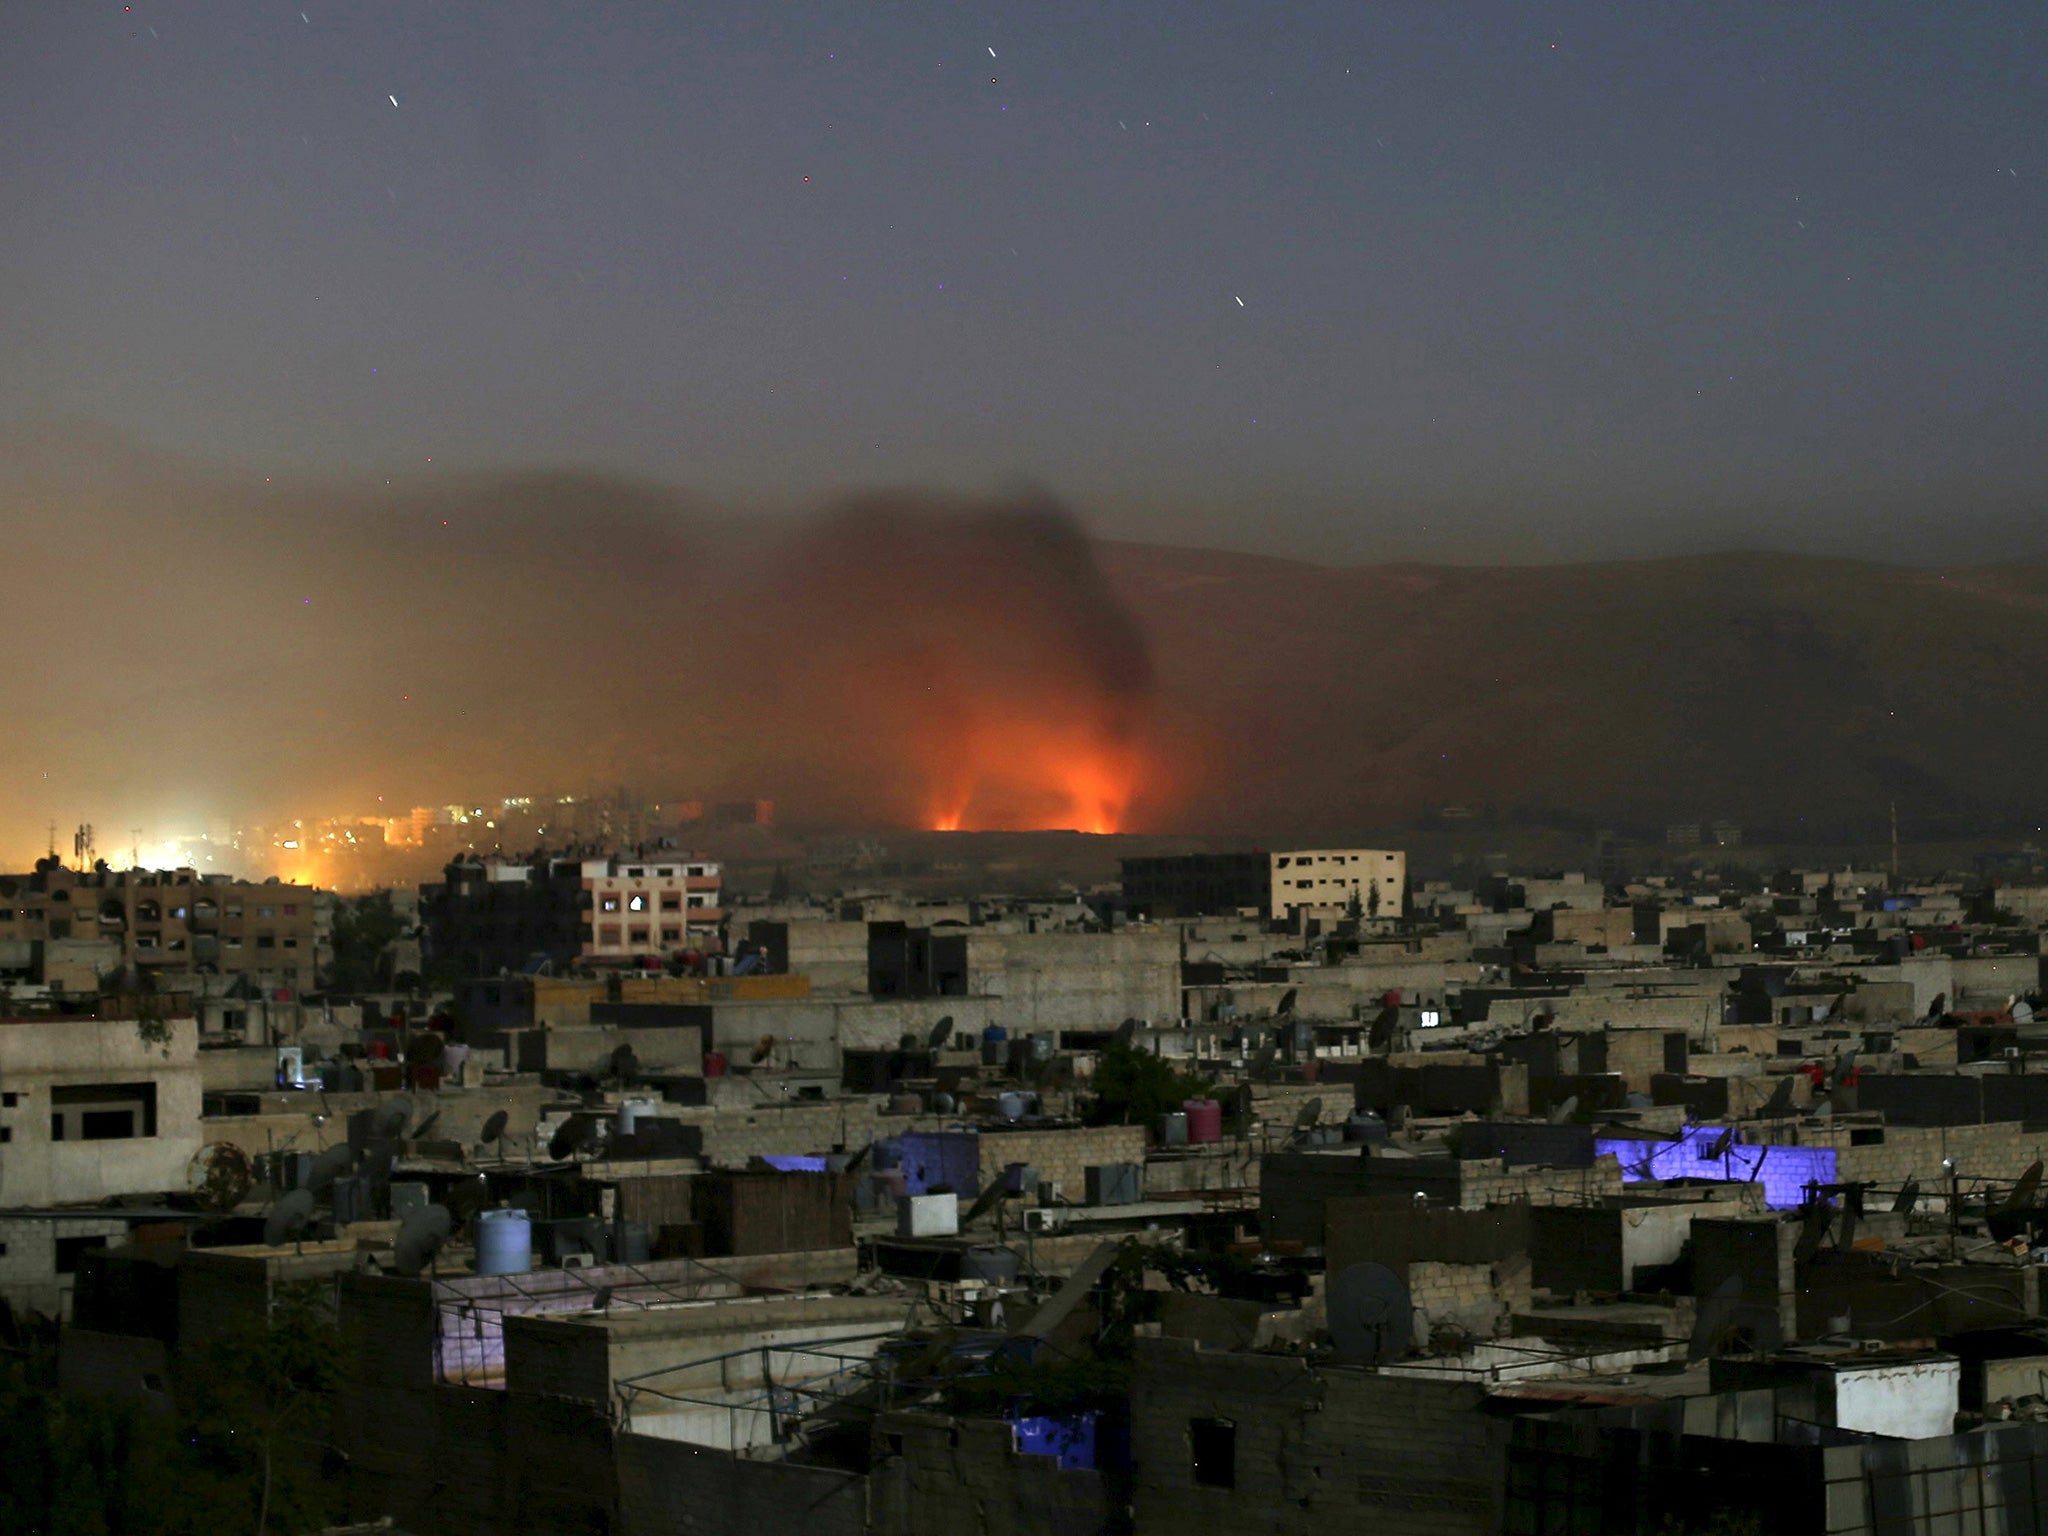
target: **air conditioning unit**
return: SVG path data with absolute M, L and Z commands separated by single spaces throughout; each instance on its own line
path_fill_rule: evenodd
M 574 1252 L 563 1255 L 559 1265 L 564 1270 L 596 1267 L 596 1258 L 588 1252 Z

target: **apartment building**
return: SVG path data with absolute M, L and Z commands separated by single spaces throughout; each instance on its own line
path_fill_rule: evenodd
M 0 876 L 0 939 L 36 943 L 97 939 L 118 941 L 121 964 L 142 969 L 236 975 L 293 989 L 313 986 L 316 971 L 314 888 L 271 881 L 254 883 L 186 868 L 166 871 L 94 869 L 74 872 L 53 857 L 39 861 L 33 872 Z
M 665 956 L 714 943 L 724 917 L 719 864 L 673 851 L 646 857 L 634 855 L 498 857 L 460 859 L 446 866 L 444 882 L 421 889 L 421 908 L 428 931 L 429 964 L 447 964 L 464 975 L 479 976 L 524 969 L 543 960 L 555 963 L 617 963 Z
M 1270 855 L 1270 913 L 1277 918 L 1285 918 L 1303 908 L 1343 908 L 1356 902 L 1363 915 L 1393 917 L 1401 915 L 1406 884 L 1406 856 L 1404 852 L 1367 849 L 1326 849 L 1277 852 Z

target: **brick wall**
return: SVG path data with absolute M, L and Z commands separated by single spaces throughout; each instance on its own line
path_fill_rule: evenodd
M 979 1144 L 980 1174 L 984 1188 L 1011 1163 L 1023 1163 L 1037 1168 L 1041 1182 L 1061 1183 L 1069 1203 L 1080 1204 L 1085 1198 L 1085 1168 L 1111 1163 L 1144 1163 L 1147 1133 L 1143 1126 L 1113 1126 L 1105 1127 L 982 1133 Z

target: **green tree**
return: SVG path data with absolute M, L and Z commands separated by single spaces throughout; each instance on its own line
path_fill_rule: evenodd
M 334 992 L 359 993 L 375 989 L 385 978 L 387 953 L 406 927 L 393 906 L 389 891 L 380 891 L 355 899 L 338 901 L 333 920 L 326 984 Z
M 253 1507 L 255 1536 L 264 1536 L 274 1525 L 288 1532 L 318 1529 L 336 1514 L 335 1488 L 322 1474 L 325 1439 L 340 1350 L 326 1289 L 314 1283 L 278 1290 L 267 1319 L 248 1319 L 203 1346 L 190 1378 L 189 1433 L 194 1443 L 223 1477 L 242 1486 Z
M 1211 1085 L 1206 1080 L 1180 1072 L 1152 1053 L 1113 1043 L 1101 1055 L 1092 1081 L 1096 1099 L 1090 1119 L 1092 1124 L 1150 1124 L 1163 1114 L 1179 1110 L 1187 1099 L 1205 1097 Z
M 0 1358 L 0 1531 L 55 1536 L 216 1536 L 316 1530 L 339 1517 L 340 1487 L 325 1475 L 322 1452 L 337 1346 L 321 1297 L 309 1292 L 281 1293 L 269 1319 L 253 1318 L 185 1360 L 178 1412 L 164 1411 L 137 1400 L 57 1391 L 54 1347 L 46 1339 Z

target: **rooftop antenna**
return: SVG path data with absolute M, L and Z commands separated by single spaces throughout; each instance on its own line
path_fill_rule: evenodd
M 1897 804 L 1895 799 L 1890 802 L 1890 879 L 1892 889 L 1897 890 L 1900 870 Z
M 80 869 L 90 868 L 95 859 L 95 849 L 93 828 L 90 823 L 80 823 L 74 835 L 74 856 Z
M 130 869 L 140 869 L 139 846 L 139 838 L 142 827 L 131 827 L 131 858 Z

